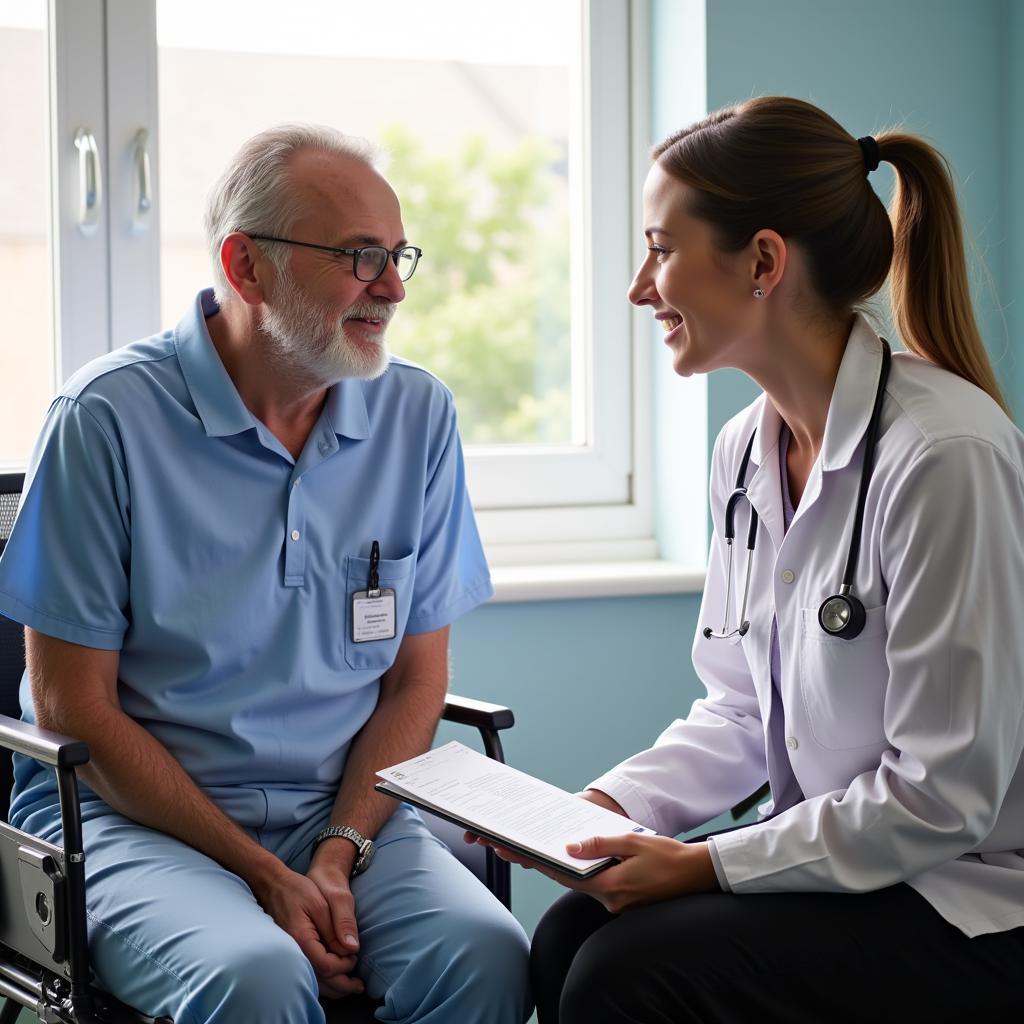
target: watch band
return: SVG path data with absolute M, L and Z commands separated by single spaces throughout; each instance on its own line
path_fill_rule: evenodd
M 323 841 L 333 838 L 346 838 L 356 845 L 357 856 L 352 868 L 352 876 L 357 875 L 367 867 L 372 859 L 374 851 L 374 844 L 355 829 L 349 826 L 335 825 L 330 825 L 321 830 L 314 838 L 311 847 L 311 856 Z

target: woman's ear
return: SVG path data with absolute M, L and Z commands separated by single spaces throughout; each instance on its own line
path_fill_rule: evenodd
M 782 280 L 787 262 L 787 248 L 785 240 L 778 232 L 770 229 L 762 229 L 753 236 L 750 243 L 751 261 L 751 275 L 750 286 L 752 290 L 759 288 L 765 297 L 769 296 Z

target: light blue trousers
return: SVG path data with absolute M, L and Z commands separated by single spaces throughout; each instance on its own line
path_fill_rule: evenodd
M 175 839 L 92 804 L 84 822 L 90 950 L 97 982 L 121 1000 L 151 1015 L 167 1015 L 179 1024 L 324 1024 L 313 969 L 295 942 L 262 910 L 246 883 L 211 859 Z M 428 831 L 414 809 L 402 804 L 377 836 L 377 853 L 370 868 L 352 881 L 361 945 L 357 970 L 371 998 L 385 1000 L 378 1021 L 432 1024 L 523 1024 L 532 1011 L 528 987 L 528 940 L 520 925 L 471 873 Z M 329 801 L 313 819 L 286 829 L 247 831 L 298 873 L 308 869 L 310 841 L 330 817 Z M 29 831 L 59 842 L 59 821 L 45 822 L 40 812 L 32 815 Z

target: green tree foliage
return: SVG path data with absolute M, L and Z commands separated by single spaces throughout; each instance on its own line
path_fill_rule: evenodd
M 388 334 L 393 351 L 426 367 L 445 381 L 455 394 L 464 440 L 475 444 L 566 443 L 570 440 L 570 392 L 568 230 L 567 215 L 557 206 L 557 183 L 550 166 L 560 155 L 546 145 L 529 141 L 510 151 L 496 152 L 480 137 L 470 137 L 453 157 L 428 155 L 423 144 L 403 128 L 393 127 L 384 133 L 383 143 L 391 155 L 387 173 L 401 200 L 407 236 L 425 252 Z

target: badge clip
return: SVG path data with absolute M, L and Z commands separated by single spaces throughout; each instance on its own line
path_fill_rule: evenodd
M 396 591 L 392 588 L 382 588 L 380 584 L 380 546 L 377 540 L 372 542 L 367 589 L 352 595 L 351 619 L 352 641 L 357 644 L 369 641 L 395 639 L 397 632 Z
M 367 596 L 371 598 L 376 598 L 380 597 L 379 573 L 380 551 L 379 541 L 374 540 L 372 544 L 367 592 Z

